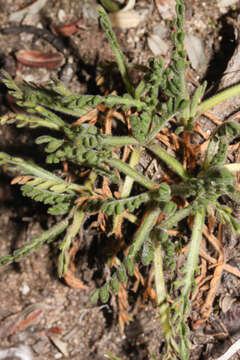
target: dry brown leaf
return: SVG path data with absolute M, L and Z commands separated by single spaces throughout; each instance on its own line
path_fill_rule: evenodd
M 217 264 L 214 271 L 212 279 L 210 283 L 210 288 L 203 305 L 201 311 L 202 317 L 203 318 L 199 320 L 193 325 L 196 327 L 207 320 L 212 310 L 213 302 L 215 298 L 218 287 L 220 283 L 221 278 L 224 268 L 226 259 L 224 251 L 221 240 L 222 236 L 222 224 L 220 223 L 219 227 L 218 236 L 217 238 L 212 235 L 209 231 L 205 225 L 204 228 L 204 234 L 219 253 L 218 263 Z
M 85 28 L 85 27 L 82 20 L 79 20 L 72 23 L 57 27 L 55 29 L 56 32 L 64 37 L 68 37 L 81 31 Z
M 30 325 L 39 321 L 39 316 L 43 314 L 43 309 L 35 309 L 21 321 L 15 326 L 12 328 L 10 333 L 11 335 L 16 332 Z
M 64 275 L 64 279 L 67 284 L 71 287 L 75 289 L 88 290 L 89 287 L 86 285 L 84 285 L 82 281 L 74 276 L 71 270 L 68 270 L 66 274 Z
M 62 65 L 63 65 L 64 61 L 65 61 L 63 55 L 59 53 L 44 53 L 39 51 L 33 50 L 20 50 L 15 53 L 15 55 L 19 63 L 31 67 L 42 67 L 51 69 L 52 68 L 57 68 Z
M 18 176 L 14 178 L 13 179 L 11 182 L 11 184 L 21 184 L 21 185 L 26 183 L 27 182 L 31 179 L 33 179 L 33 176 L 29 175 L 25 175 L 27 176 Z

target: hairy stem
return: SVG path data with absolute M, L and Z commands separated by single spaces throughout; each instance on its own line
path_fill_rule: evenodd
M 201 207 L 197 212 L 195 216 L 189 251 L 188 253 L 187 262 L 185 270 L 186 273 L 184 279 L 184 283 L 185 283 L 182 291 L 182 295 L 184 296 L 188 296 L 191 290 L 194 279 L 194 274 L 196 270 L 198 264 L 199 250 L 202 237 L 202 233 L 205 217 L 205 208 Z
M 210 98 L 202 102 L 198 107 L 196 116 L 198 116 L 209 110 L 215 106 L 235 96 L 240 95 L 240 86 L 239 84 L 229 88 Z
M 121 199 L 126 198 L 130 195 L 134 181 L 134 180 L 132 177 L 128 176 L 126 176 L 124 182 L 120 195 L 120 197 Z M 131 168 L 135 168 L 138 164 L 140 159 L 141 153 L 141 151 L 139 147 L 134 147 L 133 151 L 132 151 L 129 163 L 129 165 Z M 112 232 L 113 234 L 118 225 L 122 220 L 123 216 L 121 215 L 117 215 L 115 216 L 114 217 L 113 224 L 113 228 Z
M 152 205 L 146 212 L 144 215 L 143 219 L 134 237 L 133 243 L 129 251 L 128 256 L 129 259 L 134 259 L 139 250 L 140 250 L 143 243 L 148 237 L 156 222 L 161 212 L 161 210 L 158 206 L 154 205 Z
M 171 345 L 177 353 L 179 352 L 178 347 L 173 338 L 173 330 L 170 318 L 170 307 L 167 301 L 167 294 L 166 290 L 164 277 L 163 266 L 162 251 L 160 242 L 155 241 L 154 262 L 155 288 L 156 286 L 157 301 L 158 311 L 160 318 L 163 333 L 166 343 L 166 349 L 165 354 L 166 354 L 165 358 L 170 358 L 169 356 L 172 356 L 171 359 L 175 358 L 173 354 L 171 355 Z
M 129 165 L 118 159 L 106 159 L 104 161 L 113 167 L 117 168 L 117 169 L 130 177 L 135 181 L 142 185 L 148 189 L 153 190 L 158 184 L 150 180 L 136 170 L 129 166 Z
M 137 145 L 139 144 L 137 140 L 135 138 L 128 136 L 107 136 L 102 139 L 102 143 L 103 145 L 114 146 L 118 147 L 119 146 L 133 145 Z
M 115 34 L 112 29 L 111 24 L 107 15 L 103 7 L 99 6 L 98 10 L 101 24 L 105 31 L 107 37 L 109 41 L 111 49 L 114 53 L 118 66 L 120 72 L 123 80 L 127 89 L 130 95 L 131 94 L 134 98 L 135 91 L 128 74 L 127 67 L 125 61 L 124 55 L 120 49 L 118 42 L 117 42 Z
M 180 162 L 179 162 L 169 154 L 163 148 L 157 144 L 153 143 L 150 144 L 146 147 L 162 160 L 175 172 L 184 180 L 186 180 L 190 177 L 189 176 L 187 172 L 181 164 Z
M 59 277 L 63 276 L 67 271 L 70 259 L 69 256 L 69 250 L 74 238 L 77 234 L 82 224 L 85 214 L 85 212 L 80 208 L 76 208 L 73 216 L 73 220 L 71 225 L 69 226 L 66 234 L 64 239 L 59 247 L 61 252 L 59 256 L 58 271 Z
M 156 227 L 159 229 L 170 229 L 175 226 L 182 220 L 191 214 L 192 210 L 193 210 L 191 205 L 190 205 L 185 208 L 179 210 L 174 214 L 173 215 L 168 217 L 167 219 L 160 223 L 161 224 Z

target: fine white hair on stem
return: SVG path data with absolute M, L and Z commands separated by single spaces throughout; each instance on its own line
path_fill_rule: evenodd
M 236 352 L 240 350 L 240 339 L 238 339 L 234 344 L 230 346 L 230 347 L 223 355 L 216 359 L 217 360 L 227 360 L 231 358 Z

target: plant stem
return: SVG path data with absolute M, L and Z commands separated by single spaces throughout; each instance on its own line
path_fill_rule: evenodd
M 188 87 L 186 77 L 186 68 L 182 69 L 180 73 L 181 89 L 182 89 L 181 94 L 182 99 L 184 99 L 188 100 L 189 98 Z M 190 116 L 190 106 L 188 105 L 185 109 L 181 111 L 180 116 L 184 126 L 186 128 L 188 127 L 188 123 Z
M 126 176 L 124 182 L 120 195 L 120 197 L 121 199 L 126 198 L 130 195 L 134 181 L 134 180 L 132 177 L 128 176 Z M 138 164 L 140 159 L 141 153 L 141 151 L 139 147 L 134 147 L 133 151 L 132 151 L 129 163 L 129 165 L 131 168 L 135 168 Z M 117 228 L 118 224 L 121 222 L 123 217 L 122 215 L 123 214 L 114 216 L 113 223 L 113 228 L 112 233 L 114 233 Z
M 19 260 L 24 256 L 26 256 L 30 255 L 33 250 L 39 250 L 44 243 L 49 243 L 51 242 L 66 229 L 69 223 L 70 216 L 68 216 L 60 222 L 56 224 L 48 230 L 44 232 L 38 237 L 27 243 L 21 248 L 14 251 L 13 255 L 6 255 L 0 256 L 0 266 L 6 265 Z
M 59 248 L 61 252 L 59 256 L 58 269 L 58 271 L 59 277 L 63 276 L 67 271 L 70 259 L 69 256 L 69 250 L 71 245 L 74 238 L 77 234 L 82 224 L 85 214 L 85 212 L 80 208 L 76 208 L 74 212 L 72 224 L 69 226 L 66 234 Z
M 190 205 L 185 208 L 179 210 L 174 214 L 165 220 L 157 226 L 157 229 L 170 229 L 174 226 L 175 226 L 182 220 L 186 217 L 190 215 L 192 211 L 192 206 Z
M 188 254 L 187 261 L 185 269 L 184 286 L 182 292 L 183 297 L 188 297 L 191 290 L 194 279 L 194 274 L 196 270 L 198 263 L 199 252 L 200 244 L 202 237 L 202 233 L 205 217 L 205 208 L 201 207 L 197 212 L 195 216 L 189 251 Z
M 117 146 L 133 145 L 137 145 L 139 144 L 137 140 L 135 138 L 128 136 L 107 136 L 102 139 L 102 144 L 105 145 L 114 146 L 119 147 Z
M 127 89 L 130 95 L 134 97 L 135 93 L 135 90 L 128 75 L 127 67 L 126 66 L 125 62 L 125 58 L 122 52 L 116 39 L 115 33 L 113 32 L 111 24 L 107 15 L 103 7 L 99 6 L 98 11 L 100 19 L 101 24 L 105 31 L 107 37 L 110 44 L 111 49 L 114 53 L 120 73 Z
M 161 118 L 161 119 L 158 125 L 154 126 L 154 127 L 150 133 L 149 133 L 144 142 L 144 144 L 147 144 L 155 138 L 155 137 L 160 131 L 169 120 L 174 117 L 177 113 L 172 113 L 169 117 L 163 118 L 165 117 Z
M 169 305 L 166 301 L 167 297 L 167 294 L 165 285 L 163 269 L 162 252 L 161 245 L 159 241 L 157 242 L 156 240 L 155 244 L 154 259 L 154 267 L 155 283 L 157 299 L 157 303 L 160 317 L 162 325 L 163 331 L 165 337 L 168 338 L 171 332 L 170 315 L 170 309 Z
M 147 148 L 160 158 L 162 160 L 175 172 L 184 180 L 186 180 L 190 177 L 189 176 L 187 172 L 181 164 L 180 162 L 179 162 L 160 146 L 158 144 L 152 143 L 148 145 L 147 144 Z
M 133 178 L 128 176 L 126 176 L 121 193 L 121 198 L 125 198 L 129 196 L 131 192 L 132 186 L 134 182 Z M 131 168 L 135 168 L 138 164 L 140 160 L 141 152 L 140 148 L 135 146 L 132 152 L 130 160 L 129 165 Z
M 163 267 L 162 250 L 161 245 L 159 241 L 155 240 L 154 263 L 155 286 L 156 288 L 157 301 L 158 311 L 162 327 L 163 334 L 165 338 L 166 342 L 166 352 L 165 350 L 166 357 L 163 358 L 171 358 L 168 356 L 173 356 L 171 349 L 171 346 L 178 354 L 179 350 L 178 347 L 173 337 L 173 330 L 170 317 L 170 306 L 167 300 L 167 294 L 164 277 Z
M 137 182 L 145 187 L 150 190 L 153 190 L 158 184 L 150 180 L 136 170 L 129 166 L 129 165 L 118 159 L 106 159 L 104 161 L 113 167 L 115 167 L 120 171 L 127 175 Z
M 240 95 L 240 84 L 239 84 L 229 88 L 210 98 L 202 102 L 198 107 L 196 116 L 198 116 L 202 114 L 208 110 L 221 103 L 235 96 Z
M 161 212 L 160 208 L 154 204 L 148 209 L 144 215 L 143 219 L 140 224 L 136 233 L 135 232 L 133 243 L 129 251 L 128 256 L 129 259 L 134 259 L 139 250 L 140 250 L 143 243 L 149 236 L 149 235 L 155 224 Z

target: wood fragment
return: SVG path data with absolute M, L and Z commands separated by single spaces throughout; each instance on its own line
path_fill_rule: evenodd
M 229 360 L 234 354 L 240 350 L 240 339 L 238 339 L 234 344 L 230 346 L 230 347 L 223 355 L 216 359 L 217 360 Z

